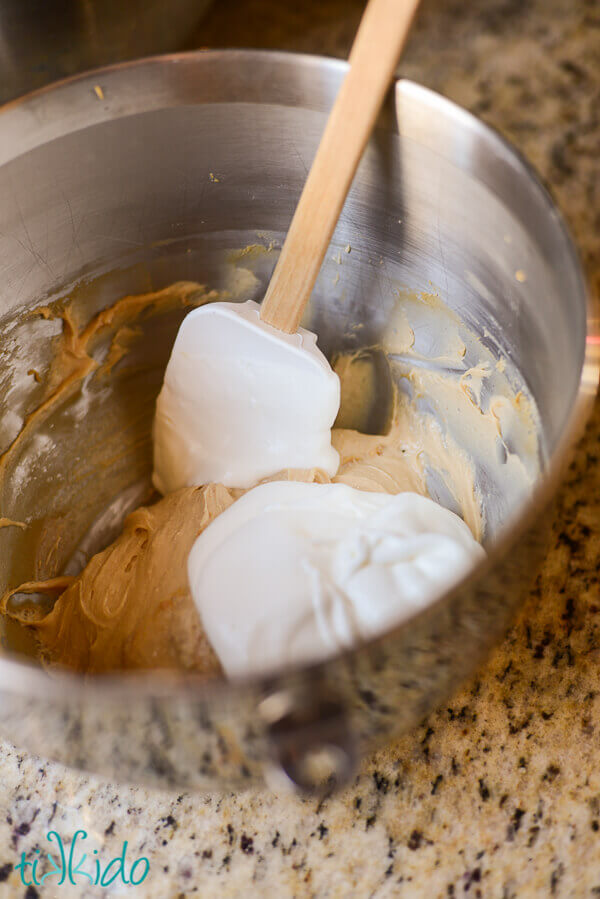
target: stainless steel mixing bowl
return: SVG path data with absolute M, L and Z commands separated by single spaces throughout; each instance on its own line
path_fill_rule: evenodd
M 468 580 L 406 624 L 365 647 L 328 663 L 267 680 L 213 686 L 190 676 L 136 675 L 86 681 L 70 674 L 51 675 L 12 651 L 9 632 L 0 664 L 0 727 L 5 737 L 38 753 L 118 779 L 202 787 L 244 784 L 277 770 L 307 789 L 315 783 L 317 762 L 339 783 L 352 771 L 356 758 L 376 740 L 410 728 L 465 677 L 504 630 L 543 551 L 546 509 L 597 382 L 597 342 L 585 338 L 593 329 L 584 280 L 573 246 L 553 203 L 523 160 L 499 137 L 463 110 L 420 86 L 401 80 L 393 89 L 360 169 L 334 237 L 334 248 L 354 247 L 345 257 L 340 284 L 333 290 L 335 262 L 326 263 L 315 292 L 313 314 L 326 352 L 374 343 L 390 311 L 394 284 L 425 290 L 436 284 L 445 302 L 479 333 L 489 332 L 521 372 L 539 407 L 547 462 L 545 473 L 507 531 L 497 528 L 488 541 L 489 558 Z M 277 53 L 236 51 L 198 53 L 140 61 L 78 77 L 9 105 L 0 114 L 1 412 L 0 445 L 6 446 L 42 389 L 26 371 L 46 371 L 57 322 L 25 315 L 32 307 L 71 291 L 84 318 L 121 296 L 187 278 L 217 286 L 222 276 L 217 251 L 283 237 L 330 107 L 346 68 L 343 62 Z M 122 496 L 149 473 L 152 406 L 179 320 L 168 316 L 149 327 L 145 344 L 146 367 L 137 373 L 138 404 L 127 393 L 87 392 L 87 405 L 70 416 L 71 428 L 32 442 L 20 463 L 20 481 L 3 485 L 0 515 L 29 521 L 28 529 L 0 529 L 0 588 L 30 579 L 42 525 L 63 537 L 35 574 L 48 577 L 59 572 L 80 538 L 116 496 Z M 122 451 L 111 444 L 115 419 L 129 436 Z M 106 461 L 100 470 L 88 462 L 106 442 Z M 363 325 L 348 344 L 349 324 Z

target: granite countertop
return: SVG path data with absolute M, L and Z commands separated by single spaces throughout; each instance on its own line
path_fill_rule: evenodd
M 147 856 L 151 871 L 141 887 L 120 886 L 121 894 L 163 898 L 188 896 L 457 897 L 600 896 L 600 593 L 599 588 L 600 404 L 560 492 L 552 546 L 533 590 L 503 643 L 463 689 L 415 731 L 364 761 L 353 784 L 340 795 L 320 803 L 261 791 L 222 795 L 177 795 L 111 785 L 30 756 L 0 741 L 0 897 L 100 895 L 82 887 L 24 888 L 14 867 L 24 851 L 30 860 L 52 826 L 65 835 L 85 828 L 105 859 L 118 855 L 127 839 L 128 857 Z M 531 160 L 553 192 L 576 237 L 594 288 L 600 290 L 600 11 L 597 0 L 426 0 L 400 73 L 431 86 L 470 109 L 503 132 Z M 277 0 L 220 0 L 195 37 L 193 46 L 262 46 L 346 56 L 363 4 L 355 0 L 325 0 L 289 5 Z

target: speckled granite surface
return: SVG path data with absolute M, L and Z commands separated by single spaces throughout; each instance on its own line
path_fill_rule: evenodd
M 96 887 L 23 887 L 15 867 L 23 851 L 31 861 L 52 826 L 67 838 L 79 827 L 88 831 L 87 850 L 108 862 L 128 840 L 128 865 L 141 854 L 150 860 L 150 873 L 140 887 L 111 884 L 110 894 L 156 897 L 202 896 L 439 897 L 600 896 L 600 479 L 600 409 L 599 405 L 561 493 L 552 549 L 525 607 L 501 647 L 469 683 L 415 732 L 365 760 L 354 783 L 342 795 L 319 804 L 263 791 L 221 796 L 170 795 L 108 785 L 29 756 L 0 742 L 0 897 L 101 895 Z M 595 288 L 600 289 L 600 7 L 597 0 L 425 0 L 423 13 L 400 71 L 429 85 L 478 113 L 515 142 L 541 172 L 571 224 Z M 253 45 L 346 55 L 362 4 L 351 0 L 291 4 L 272 0 L 220 0 L 193 45 Z

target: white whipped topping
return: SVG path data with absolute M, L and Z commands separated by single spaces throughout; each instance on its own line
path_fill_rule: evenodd
M 431 603 L 462 577 L 485 553 L 462 520 L 455 514 L 414 492 L 391 495 L 361 491 L 342 484 L 271 482 L 252 489 L 216 518 L 198 538 L 187 560 L 190 587 L 208 637 L 228 677 L 268 673 L 284 667 L 321 660 L 379 634 Z
M 157 402 L 154 429 L 154 484 L 163 495 L 183 487 L 218 482 L 231 487 L 247 488 L 286 468 L 321 468 L 332 477 L 338 469 L 339 457 L 331 444 L 331 430 L 340 405 L 340 382 L 317 345 L 315 334 L 302 328 L 290 336 L 261 321 L 258 303 L 250 301 L 243 303 L 212 303 L 190 312 L 180 327 Z

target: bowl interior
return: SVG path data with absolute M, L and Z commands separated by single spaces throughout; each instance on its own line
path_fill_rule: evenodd
M 153 407 L 184 307 L 170 303 L 100 330 L 93 344 L 94 369 L 65 391 L 60 403 L 30 421 L 61 382 L 55 363 L 57 348 L 73 353 L 64 336 L 81 335 L 93 317 L 123 296 L 158 291 L 177 281 L 194 281 L 241 299 L 262 296 L 324 125 L 327 108 L 344 72 L 340 63 L 275 56 L 199 56 L 142 64 L 103 75 L 104 107 L 92 91 L 96 76 L 79 79 L 0 114 L 0 194 L 0 263 L 2 267 L 0 369 L 1 396 L 0 451 L 5 451 L 25 427 L 26 434 L 0 465 L 0 516 L 29 526 L 0 528 L 0 588 L 57 575 L 112 539 L 126 513 L 148 495 Z M 571 245 L 545 193 L 507 145 L 469 116 L 424 89 L 402 81 L 396 87 L 363 160 L 322 269 L 307 320 L 329 357 L 380 345 L 400 302 L 416 306 L 416 345 L 430 368 L 453 369 L 439 346 L 460 320 L 467 362 L 475 366 L 481 357 L 508 365 L 512 390 L 532 397 L 539 442 L 532 451 L 532 479 L 556 448 L 577 391 L 585 343 L 585 299 Z M 501 454 L 477 462 L 489 544 L 527 500 L 527 492 L 517 488 Z M 388 400 L 387 373 L 401 386 L 406 360 L 390 352 L 379 381 L 379 419 Z M 11 649 L 30 651 L 22 634 L 9 629 L 5 641 Z M 432 491 L 448 504 L 443 484 L 433 478 Z M 116 334 L 127 351 L 120 359 L 113 356 Z M 443 303 L 418 301 L 423 295 L 439 297 Z M 30 314 L 44 304 L 49 312 Z M 67 305 L 71 319 L 60 318 Z

